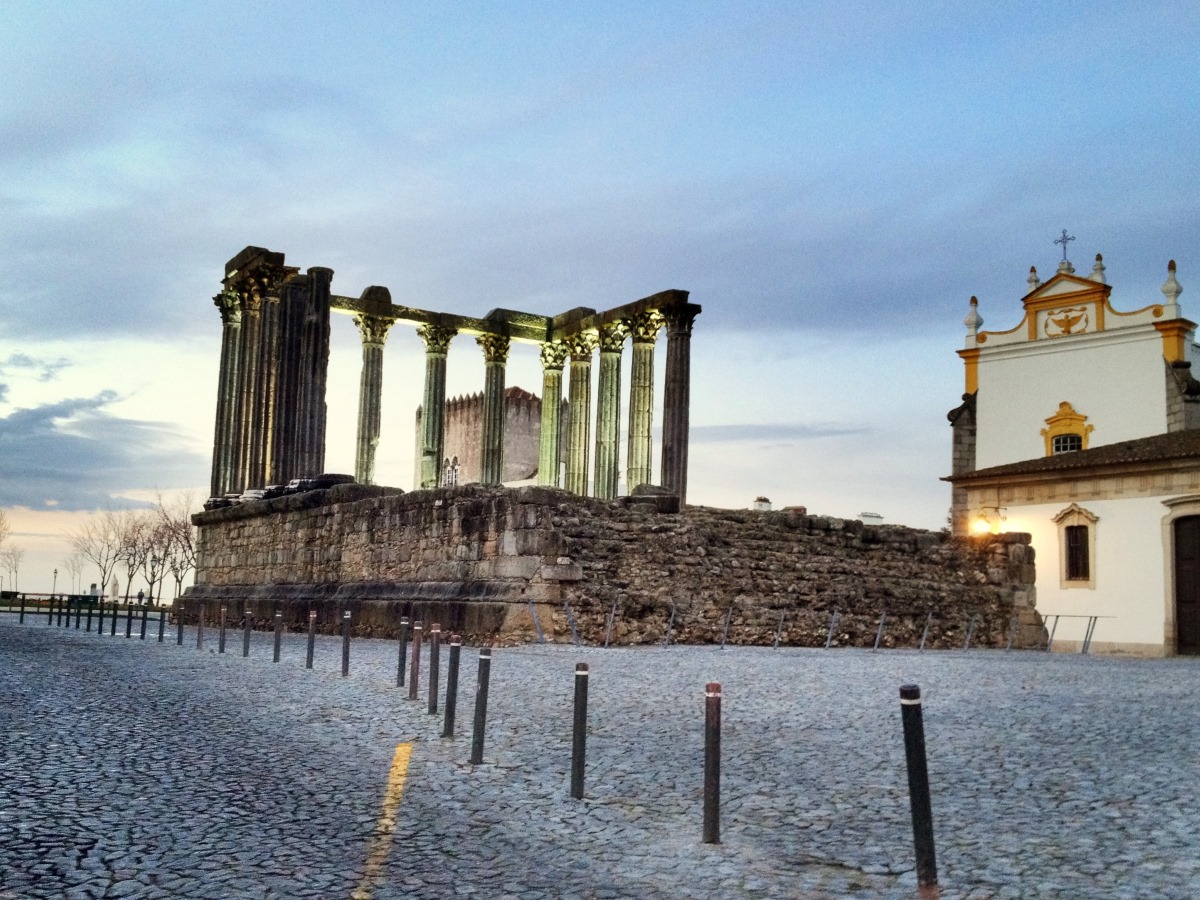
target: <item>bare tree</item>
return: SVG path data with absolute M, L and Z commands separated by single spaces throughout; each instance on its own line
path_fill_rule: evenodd
M 60 564 L 64 571 L 71 578 L 72 594 L 80 594 L 80 589 L 79 580 L 82 574 L 83 568 L 83 560 L 79 554 L 75 553 L 70 556 L 63 559 Z
M 0 564 L 10 576 L 10 590 L 15 591 L 19 590 L 18 583 L 18 576 L 20 564 L 23 558 L 24 550 L 16 546 L 11 546 L 0 550 Z
M 11 533 L 11 527 L 4 511 L 0 508 L 0 547 L 1 549 Z
M 190 491 L 178 495 L 173 502 L 165 504 L 161 494 L 158 498 L 157 510 L 161 520 L 171 535 L 164 563 L 175 581 L 175 594 L 177 598 L 182 591 L 183 582 L 196 565 L 196 530 L 191 521 L 191 517 L 194 506 L 194 496 Z
M 121 515 L 111 510 L 107 510 L 86 521 L 69 539 L 72 547 L 79 556 L 95 565 L 100 571 L 100 590 L 103 595 L 120 557 L 122 543 L 123 525 Z
M 124 597 L 126 604 L 129 602 L 134 575 L 144 567 L 148 555 L 151 551 L 153 539 L 152 533 L 156 524 L 149 515 L 133 512 L 126 512 L 121 515 L 121 545 L 118 559 L 124 564 L 127 575 Z

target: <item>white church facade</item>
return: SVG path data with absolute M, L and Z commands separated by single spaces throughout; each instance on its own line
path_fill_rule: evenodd
M 964 403 L 949 414 L 954 433 L 952 526 L 957 534 L 976 530 L 1029 532 L 1035 553 L 1037 610 L 1054 629 L 1054 649 L 1078 650 L 1090 639 L 1090 651 L 1156 656 L 1200 652 L 1200 384 L 1191 373 L 1200 351 L 1194 342 L 1196 324 L 1183 317 L 1173 260 L 1159 298 L 1150 294 L 1114 304 L 1101 256 L 1085 278 L 1065 258 L 1054 276 L 1043 284 L 1032 269 L 1017 326 L 1003 331 L 984 331 L 975 297 L 966 320 L 966 346 L 957 352 L 965 364 Z

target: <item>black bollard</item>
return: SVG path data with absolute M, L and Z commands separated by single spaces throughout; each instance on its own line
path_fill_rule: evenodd
M 458 676 L 460 662 L 461 644 L 461 637 L 455 633 L 450 638 L 444 725 L 441 737 L 452 738 L 454 731 L 457 696 Z
M 177 626 L 177 646 L 182 646 L 184 633 L 183 610 L 182 600 L 177 598 L 175 604 L 175 614 Z
M 202 601 L 198 604 L 198 617 L 196 643 L 196 650 L 203 650 L 204 642 L 205 614 L 205 607 Z
M 98 635 L 103 635 L 104 631 L 104 607 L 102 599 L 98 605 L 98 629 L 97 631 Z
M 58 606 L 56 623 L 56 627 L 62 627 L 63 623 L 63 603 L 60 599 L 58 602 Z
M 227 625 L 227 605 L 222 604 L 219 609 L 218 654 L 224 654 L 226 647 Z
M 250 644 L 252 625 L 252 614 L 250 609 L 246 609 L 244 613 L 243 634 L 243 658 L 249 657 Z
M 588 680 L 589 672 L 587 663 L 576 663 L 575 671 L 573 732 L 571 766 L 571 796 L 576 799 L 584 799 L 584 779 L 586 742 Z
M 158 614 L 158 643 L 164 643 L 164 638 L 166 615 L 166 610 L 164 606 L 159 606 L 157 610 Z
M 485 647 L 480 650 L 474 718 L 472 736 L 472 745 L 470 759 L 472 765 L 481 764 L 483 760 L 483 752 L 491 658 L 491 648 Z
M 720 844 L 719 827 L 720 760 L 721 703 L 722 694 L 720 683 L 708 683 L 706 687 L 705 718 L 704 808 L 703 843 Z
M 427 713 L 432 714 L 438 713 L 438 700 L 440 665 L 440 650 L 441 628 L 440 624 L 433 623 L 430 630 L 430 647 L 429 670 L 428 700 Z
M 131 638 L 132 630 L 132 618 L 133 606 L 127 603 L 126 606 L 126 615 L 125 636 L 127 639 Z
M 25 595 L 21 593 L 20 598 L 20 606 L 19 623 L 23 625 L 25 614 Z M 90 622 L 90 616 L 89 618 L 89 624 Z
M 50 627 L 54 625 L 54 599 L 52 595 L 47 605 L 48 613 L 47 626 Z
M 79 630 L 81 625 L 82 609 L 82 597 L 75 598 L 75 630 Z
M 350 636 L 351 612 L 347 610 L 343 612 L 342 621 L 343 638 L 342 657 L 342 666 L 341 673 L 344 678 L 349 675 L 350 652 Z
M 403 687 L 405 684 L 407 649 L 408 637 L 410 622 L 408 617 L 402 617 L 400 625 L 396 687 Z
M 87 606 L 86 625 L 86 631 L 91 634 L 92 627 L 93 609 L 93 605 L 90 601 Z
M 915 849 L 919 896 L 924 900 L 939 896 L 929 787 L 926 758 L 920 691 L 919 685 L 908 684 L 900 687 L 901 707 Z
M 419 668 L 422 630 L 422 626 L 418 623 L 413 623 L 413 629 L 412 654 L 410 674 L 408 700 L 417 700 L 419 678 Z
M 140 640 L 144 641 L 146 639 L 146 635 L 148 618 L 148 607 L 144 604 L 141 609 L 140 626 Z
M 315 643 L 315 626 L 318 613 L 314 610 L 310 610 L 308 616 L 309 625 L 308 630 L 308 638 L 306 660 L 306 668 L 313 669 L 313 663 Z
M 277 611 L 274 615 L 274 637 L 273 662 L 277 663 L 280 661 L 281 651 L 282 623 L 282 613 Z
M 111 619 L 111 625 L 110 636 L 116 636 L 119 613 L 119 609 L 118 602 L 114 600 Z

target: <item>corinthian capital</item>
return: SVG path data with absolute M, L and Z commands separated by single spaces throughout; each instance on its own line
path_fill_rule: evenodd
M 554 341 L 541 344 L 540 357 L 544 370 L 561 370 L 569 353 L 569 347 L 562 341 Z
M 354 321 L 360 332 L 364 346 L 375 346 L 382 347 L 385 343 L 388 332 L 393 323 L 391 319 L 372 315 L 362 314 L 354 316 Z
M 628 328 L 622 321 L 599 328 L 598 341 L 599 347 L 602 353 L 618 353 L 622 351 L 625 340 L 630 332 Z
M 596 333 L 584 333 L 567 338 L 565 342 L 567 344 L 572 361 L 581 362 L 590 361 L 593 353 L 599 343 Z
M 625 320 L 632 336 L 632 343 L 656 343 L 657 335 L 664 325 L 663 315 L 657 311 L 647 311 L 635 315 Z
M 427 354 L 446 356 L 451 339 L 458 333 L 454 329 L 432 324 L 427 324 L 419 327 L 416 332 L 423 342 Z
M 506 363 L 510 347 L 510 340 L 507 336 L 490 334 L 476 336 L 476 341 L 484 353 L 485 363 L 502 365 Z
M 241 322 L 241 301 L 237 291 L 226 289 L 214 296 L 213 301 L 220 313 L 223 325 L 239 326 Z

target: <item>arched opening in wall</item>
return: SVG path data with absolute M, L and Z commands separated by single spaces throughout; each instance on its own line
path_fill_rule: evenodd
M 1172 528 L 1174 591 L 1174 604 L 1177 652 L 1181 654 L 1200 654 L 1200 515 L 1189 515 L 1175 519 Z
M 1092 589 L 1096 587 L 1096 526 L 1099 520 L 1093 513 L 1073 503 L 1052 518 L 1059 531 L 1060 585 L 1063 589 L 1081 588 Z

